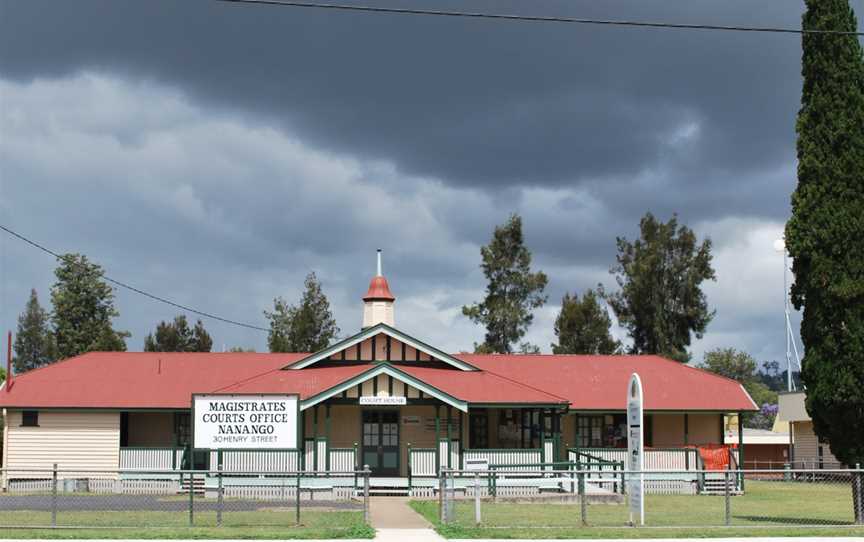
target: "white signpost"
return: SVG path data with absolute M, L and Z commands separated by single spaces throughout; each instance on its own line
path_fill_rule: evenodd
M 639 525 L 644 525 L 644 478 L 641 472 L 644 454 L 643 435 L 642 425 L 643 421 L 643 391 L 640 377 L 635 372 L 629 381 L 627 395 L 627 429 L 628 445 L 627 470 L 631 472 L 628 477 L 628 492 L 631 524 L 635 523 L 635 518 L 638 517 Z
M 203 449 L 298 449 L 298 437 L 299 398 L 296 394 L 286 395 L 193 395 L 193 447 Z

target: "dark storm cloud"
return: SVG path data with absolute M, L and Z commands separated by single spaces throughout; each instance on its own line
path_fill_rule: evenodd
M 677 211 L 684 222 L 721 240 L 720 279 L 709 300 L 719 307 L 714 344 L 764 349 L 777 326 L 770 309 L 780 295 L 752 296 L 775 286 L 775 267 L 739 271 L 738 262 L 758 258 L 782 226 L 794 180 L 794 120 L 798 102 L 800 45 L 796 36 L 643 30 L 354 14 L 220 4 L 212 1 L 0 1 L 0 79 L 21 86 L 0 97 L 0 119 L 7 128 L 0 140 L 0 203 L 5 221 L 60 250 L 86 251 L 122 279 L 185 303 L 256 324 L 274 295 L 296 298 L 305 272 L 317 270 L 346 333 L 359 326 L 358 300 L 366 286 L 375 248 L 386 248 L 385 268 L 400 302 L 399 322 L 444 348 L 469 348 L 483 333 L 458 315 L 460 306 L 482 296 L 479 249 L 512 211 L 521 213 L 536 266 L 550 273 L 550 305 L 565 292 L 613 282 L 607 271 L 615 256 L 615 235 L 635 236 L 639 218 L 647 209 L 664 219 Z M 725 24 L 798 26 L 800 2 L 630 0 L 607 2 L 564 0 L 527 2 L 501 1 L 415 3 L 433 8 Z M 25 248 L 10 250 L 8 290 L 14 292 L 14 304 L 4 304 L 5 323 L 13 323 L 31 285 L 47 295 L 46 263 Z M 121 326 L 135 332 L 129 346 L 136 350 L 156 321 L 173 317 L 173 310 L 120 291 Z M 219 343 L 264 346 L 262 335 L 211 322 Z M 529 338 L 547 349 L 554 306 L 539 313 Z M 724 219 L 743 216 L 751 222 L 729 226 Z M 20 116 L 35 123 L 25 129 L 15 124 Z
M 789 36 L 603 28 L 568 25 L 488 22 L 386 15 L 351 14 L 201 1 L 171 2 L 4 2 L 0 43 L 0 71 L 18 79 L 72 73 L 85 67 L 160 79 L 200 99 L 298 131 L 306 141 L 342 152 L 391 160 L 407 174 L 435 177 L 455 186 L 476 186 L 492 192 L 504 186 L 570 186 L 583 180 L 625 178 L 666 163 L 666 136 L 692 120 L 700 123 L 700 138 L 688 149 L 703 169 L 724 168 L 733 187 L 752 169 L 788 158 L 798 91 L 799 38 Z M 729 22 L 797 26 L 801 7 L 784 2 L 739 2 L 572 2 L 520 3 L 511 1 L 434 4 L 439 8 L 715 23 Z M 698 198 L 700 182 L 673 170 L 669 182 L 689 200 Z

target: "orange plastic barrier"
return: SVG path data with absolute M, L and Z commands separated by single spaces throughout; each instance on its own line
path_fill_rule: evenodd
M 698 447 L 698 451 L 702 460 L 706 470 L 724 470 L 728 469 L 730 461 L 730 455 L 729 448 L 723 445 L 704 445 Z

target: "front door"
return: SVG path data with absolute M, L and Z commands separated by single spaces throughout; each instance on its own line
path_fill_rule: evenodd
M 373 476 L 399 476 L 399 412 L 392 410 L 367 410 L 362 412 L 362 421 L 363 441 L 362 452 L 363 464 L 369 466 Z

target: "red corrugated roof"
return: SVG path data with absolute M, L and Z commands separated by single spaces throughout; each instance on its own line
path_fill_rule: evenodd
M 455 398 L 474 403 L 567 403 L 566 399 L 512 381 L 504 377 L 486 371 L 462 371 L 447 367 L 426 367 L 414 365 L 394 365 L 397 369 Z M 343 366 L 314 366 L 297 370 L 288 370 L 268 373 L 218 391 L 229 393 L 260 393 L 271 392 L 280 393 L 297 392 L 304 399 L 322 392 L 377 366 L 377 364 L 350 364 Z
M 756 405 L 738 382 L 709 372 L 657 356 L 650 355 L 632 356 L 540 355 L 489 355 L 459 354 L 455 356 L 480 368 L 569 399 L 572 408 L 582 410 L 626 410 L 626 390 L 631 375 L 635 372 L 641 376 L 646 410 L 692 411 L 697 410 L 727 412 L 757 410 Z
M 0 406 L 21 407 L 132 408 L 189 408 L 192 393 L 204 393 L 265 372 L 279 369 L 285 365 L 302 358 L 304 354 L 211 353 L 143 353 L 93 352 L 61 361 L 14 377 L 11 391 L 0 390 Z
M 10 392 L 0 390 L 0 407 L 87 408 L 189 408 L 192 393 L 230 393 L 299 393 L 304 400 L 369 370 L 369 364 L 314 366 L 298 370 L 279 370 L 308 354 L 206 353 L 106 353 L 86 354 L 17 376 Z M 702 411 L 724 411 L 755 410 L 756 406 L 737 382 L 656 356 L 578 356 L 520 355 L 514 356 L 458 354 L 459 358 L 483 370 L 466 371 L 438 366 L 398 365 L 398 369 L 458 399 L 472 403 L 567 403 L 579 410 L 625 410 L 626 385 L 631 374 L 637 371 L 642 378 L 647 410 Z

